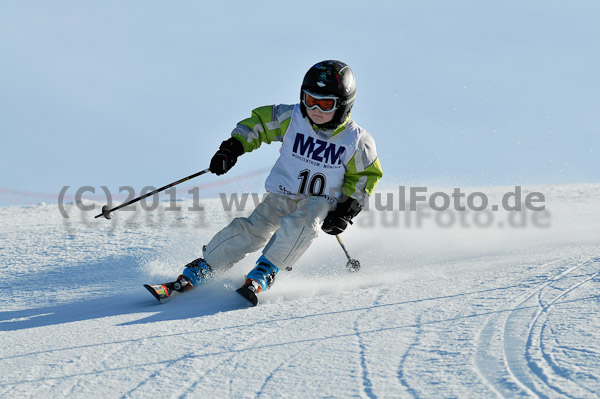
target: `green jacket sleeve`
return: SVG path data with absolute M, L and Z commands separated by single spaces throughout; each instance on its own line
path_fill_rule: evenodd
M 232 132 L 232 136 L 239 140 L 242 144 L 245 152 L 250 152 L 260 147 L 262 143 L 270 143 L 273 141 L 283 141 L 283 137 L 289 125 L 294 105 L 272 105 L 259 107 L 253 110 L 251 116 L 239 122 L 236 127 Z
M 375 142 L 369 133 L 363 131 L 360 136 L 356 151 L 350 160 L 347 165 L 342 194 L 357 199 L 363 207 L 369 196 L 372 195 L 377 184 L 383 175 L 383 172 L 378 158 L 376 152 Z

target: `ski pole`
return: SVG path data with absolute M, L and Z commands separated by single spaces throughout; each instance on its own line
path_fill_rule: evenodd
M 345 254 L 348 259 L 346 266 L 349 272 L 356 272 L 360 270 L 360 262 L 356 259 L 352 259 L 348 252 L 339 235 L 336 235 L 336 237 Z
M 108 205 L 104 205 L 102 208 L 102 213 L 94 217 L 97 218 L 103 216 L 107 219 L 112 219 L 110 213 L 131 204 L 158 193 L 172 187 L 206 173 L 210 171 L 210 169 L 206 169 L 201 171 L 164 186 L 158 189 L 137 198 L 133 199 L 114 208 L 108 210 Z

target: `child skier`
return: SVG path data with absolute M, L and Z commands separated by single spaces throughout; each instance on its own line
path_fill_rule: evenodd
M 292 266 L 308 248 L 320 229 L 331 235 L 340 234 L 360 211 L 382 175 L 373 138 L 350 118 L 356 90 L 354 75 L 350 67 L 340 61 L 328 60 L 316 64 L 308 70 L 301 85 L 300 104 L 264 106 L 253 110 L 252 116 L 239 122 L 228 140 L 223 142 L 211 160 L 210 171 L 218 175 L 228 172 L 235 164 L 239 156 L 259 148 L 262 143 L 282 142 L 279 156 L 264 185 L 268 194 L 248 218 L 237 218 L 212 238 L 203 248 L 203 257 L 190 262 L 177 280 L 176 286 L 182 291 L 203 284 L 215 273 L 229 269 L 248 254 L 263 248 L 255 268 L 248 273 L 245 285 L 238 291 L 257 304 L 256 294 L 271 287 L 280 269 L 291 270 Z

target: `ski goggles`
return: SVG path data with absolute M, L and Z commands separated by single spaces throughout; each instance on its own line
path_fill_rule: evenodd
M 306 90 L 303 90 L 303 96 L 302 101 L 306 108 L 311 110 L 317 108 L 321 111 L 325 113 L 329 113 L 333 112 L 338 108 L 338 104 L 339 98 L 335 96 L 321 95 L 313 94 Z

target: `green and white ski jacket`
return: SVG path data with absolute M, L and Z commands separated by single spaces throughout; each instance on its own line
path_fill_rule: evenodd
M 363 206 L 383 174 L 376 152 L 375 142 L 370 134 L 355 123 L 350 117 L 334 131 L 316 129 L 301 113 L 299 104 L 265 106 L 254 109 L 250 117 L 239 122 L 231 135 L 241 142 L 245 152 L 250 152 L 258 148 L 264 143 L 269 144 L 274 141 L 283 142 L 278 159 L 265 185 L 268 192 L 276 192 L 297 199 L 310 195 L 320 195 L 334 201 L 343 195 L 357 199 Z

